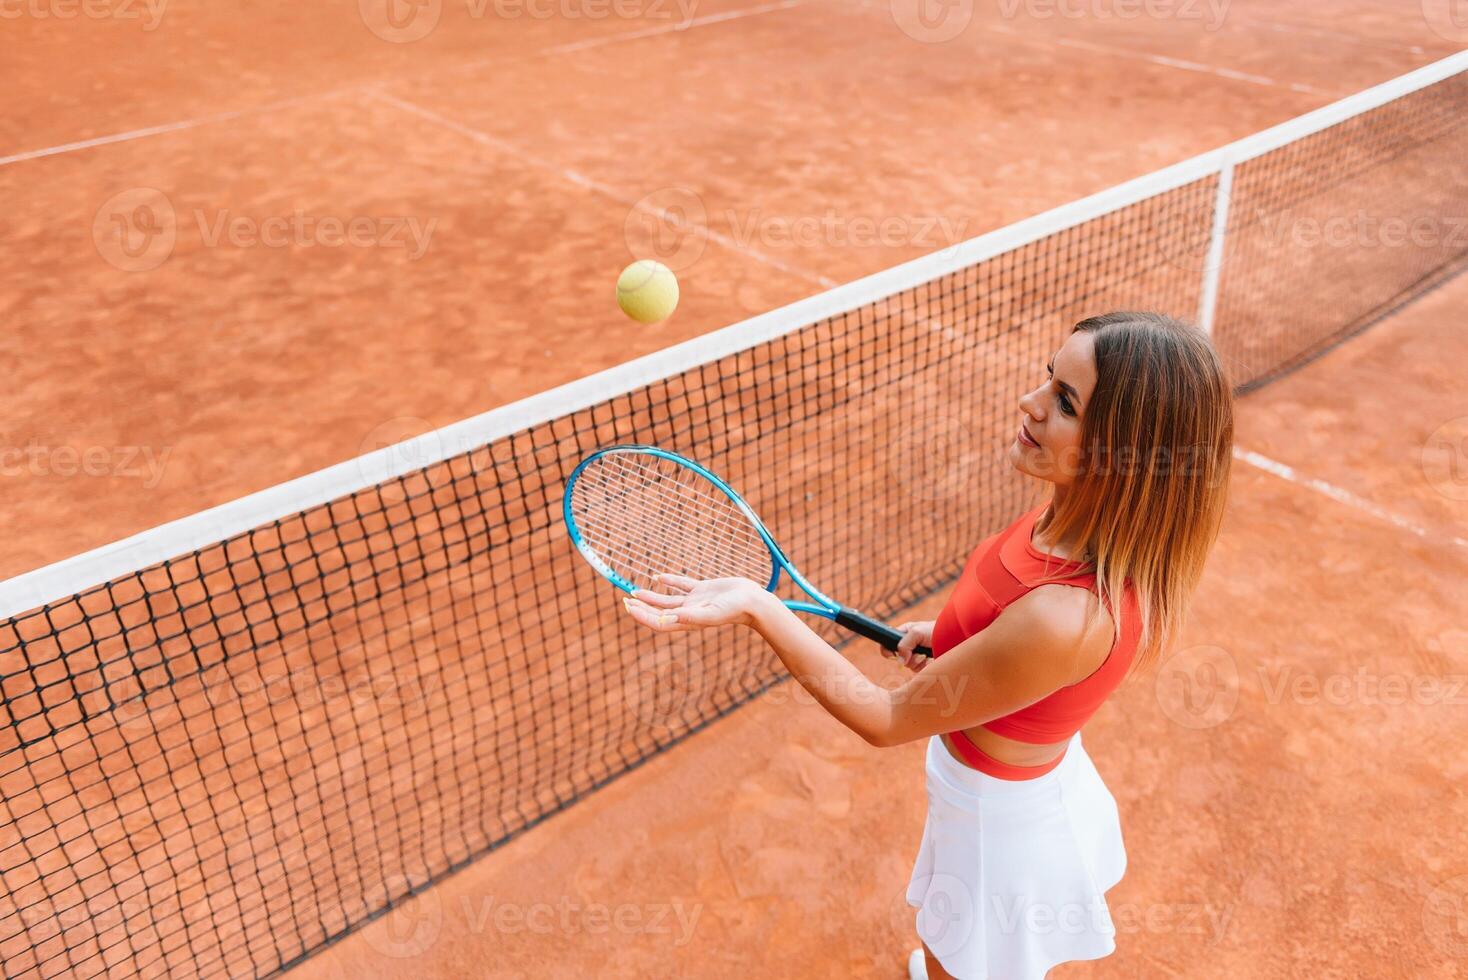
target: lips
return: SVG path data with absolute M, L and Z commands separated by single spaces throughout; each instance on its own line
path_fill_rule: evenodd
M 1027 428 L 1022 424 L 1016 437 L 1020 443 L 1031 448 L 1039 448 L 1039 444 L 1028 432 Z

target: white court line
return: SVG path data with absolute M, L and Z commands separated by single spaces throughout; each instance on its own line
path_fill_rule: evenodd
M 1062 46 L 1157 64 L 1262 86 L 1287 88 L 1293 91 L 1314 94 L 1332 94 L 1316 87 L 1300 83 L 1287 83 L 1268 77 L 1176 58 L 1065 37 L 1040 37 L 1022 32 L 1002 25 L 989 25 L 985 29 L 994 33 L 999 33 L 1037 44 Z
M 1349 491 L 1318 479 L 1304 476 L 1289 466 L 1252 451 L 1235 447 L 1233 451 L 1234 458 L 1300 486 L 1307 488 L 1392 525 L 1427 540 L 1443 540 L 1468 550 L 1468 540 L 1445 532 L 1430 530 Z
M 480 143 L 512 156 L 518 160 L 559 176 L 575 185 L 715 243 L 727 249 L 826 289 L 836 286 L 837 282 L 825 276 L 791 265 L 710 228 L 686 221 L 671 213 L 645 203 L 645 199 L 635 200 L 607 185 L 574 171 L 528 153 L 512 144 L 417 105 L 379 91 L 370 91 L 370 96 Z
M 804 4 L 809 0 L 783 0 L 781 2 L 694 18 L 684 23 L 663 26 L 560 45 L 545 49 L 539 54 L 546 55 L 563 54 L 600 46 L 645 38 L 738 19 L 791 8 Z
M 262 105 L 94 138 L 0 157 L 1 166 L 72 152 L 230 121 L 242 117 L 270 112 L 314 101 L 324 101 L 358 91 L 355 87 L 296 97 Z
M 272 111 L 300 103 L 371 91 L 384 84 L 402 82 L 404 78 L 374 79 L 359 86 L 299 97 L 249 108 L 210 115 L 22 152 L 0 158 L 1 166 L 229 121 L 243 116 Z M 713 24 L 802 5 L 809 0 L 781 0 L 781 2 L 696 18 L 684 23 L 664 26 L 547 48 L 533 52 L 524 59 L 565 53 L 583 48 L 631 40 Z M 411 76 L 415 80 L 476 69 L 488 64 L 503 64 L 502 58 L 491 61 L 480 61 Z
M 1426 54 L 1425 49 L 1418 45 L 1407 45 L 1394 42 L 1374 39 L 1351 34 L 1261 19 L 1249 18 L 1244 23 L 1271 31 L 1317 37 L 1359 45 L 1402 51 L 1416 55 Z
M 188 129 L 234 119 L 244 114 L 244 109 L 215 115 L 99 137 L 0 157 L 1 166 L 117 143 L 129 141 L 155 135 Z

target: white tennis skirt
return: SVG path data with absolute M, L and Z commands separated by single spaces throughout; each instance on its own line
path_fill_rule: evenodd
M 1002 780 L 977 771 L 954 758 L 939 736 L 929 739 L 926 764 L 928 813 L 917 860 L 907 892 L 907 903 L 918 908 L 917 927 L 920 937 L 949 974 L 963 980 L 1041 980 L 1050 968 L 1065 961 L 1099 959 L 1115 950 L 1115 930 L 1103 895 L 1124 876 L 1126 859 L 1116 803 L 1075 734 L 1056 769 L 1027 781 Z

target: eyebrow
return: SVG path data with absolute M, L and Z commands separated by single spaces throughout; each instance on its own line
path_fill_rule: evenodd
M 1082 406 L 1083 401 L 1074 387 L 1067 383 L 1062 381 L 1056 381 L 1060 388 L 1064 391 L 1076 402 L 1078 407 Z M 1054 373 L 1053 358 L 1047 363 L 1047 367 L 1052 374 Z

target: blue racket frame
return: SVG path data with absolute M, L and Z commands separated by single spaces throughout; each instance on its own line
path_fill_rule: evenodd
M 780 599 L 787 608 L 828 619 L 891 650 L 895 650 L 904 633 L 835 601 L 811 584 L 790 561 L 756 513 L 728 483 L 704 466 L 679 454 L 655 446 L 627 444 L 600 449 L 581 460 L 567 480 L 563 500 L 563 518 L 573 544 L 591 566 L 618 588 L 630 594 L 638 588 L 606 564 L 593 548 L 585 542 L 577 526 L 572 510 L 573 491 L 577 480 L 584 469 L 599 458 L 617 453 L 636 453 L 660 458 L 692 471 L 718 489 L 744 514 L 769 550 L 772 560 L 772 574 L 764 588 L 772 594 L 779 584 L 782 571 L 814 602 Z M 920 646 L 915 651 L 924 656 L 932 656 L 928 647 Z

